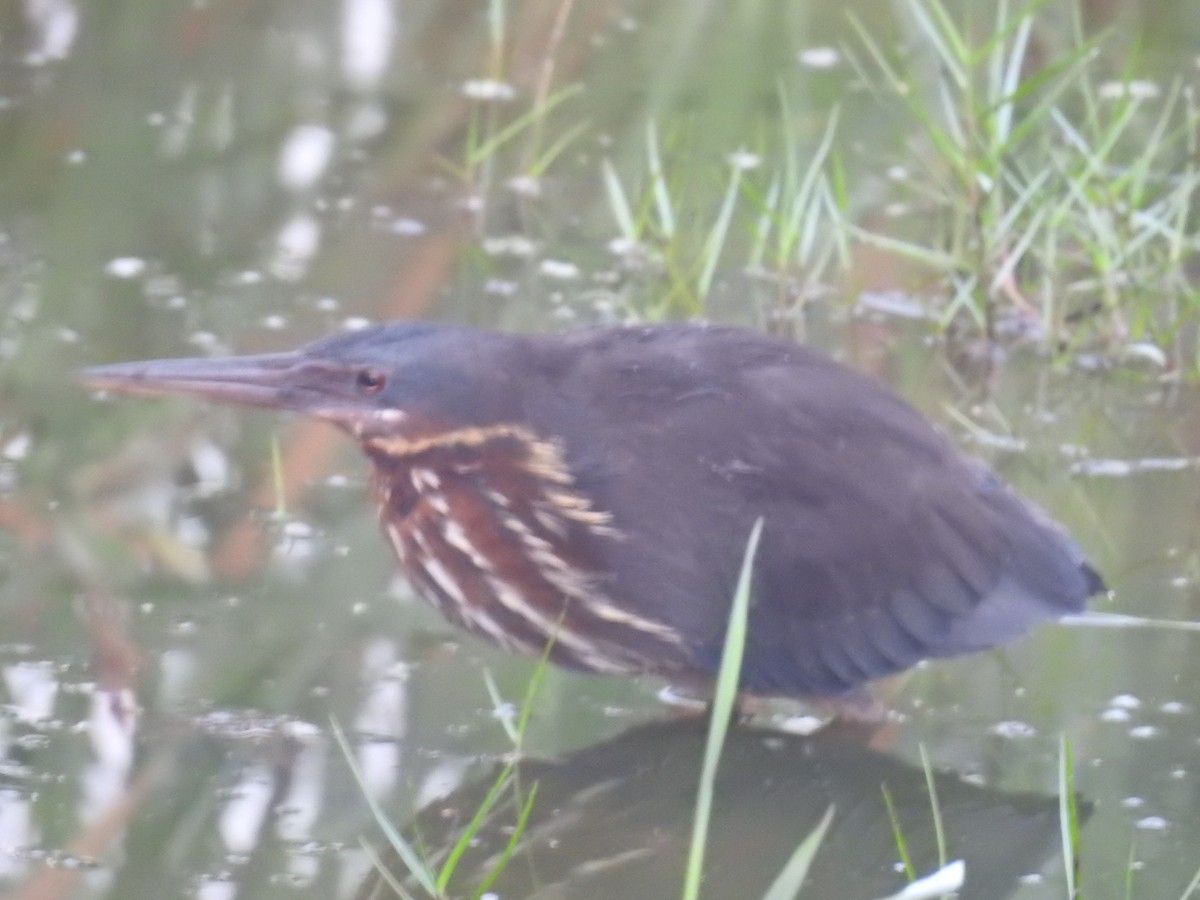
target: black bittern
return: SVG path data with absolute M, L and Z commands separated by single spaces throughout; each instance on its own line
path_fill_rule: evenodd
M 926 659 L 972 652 L 1012 640 L 1040 621 L 1079 611 L 1104 583 L 1065 532 L 883 386 L 804 347 L 737 328 L 682 324 L 591 329 L 551 335 L 521 335 L 418 322 L 396 322 L 329 337 L 292 352 L 229 358 L 132 362 L 87 369 L 82 377 L 93 388 L 140 393 L 187 393 L 213 400 L 303 413 L 338 425 L 358 441 L 372 464 L 381 526 L 413 586 L 451 621 L 508 649 L 537 656 L 548 644 L 553 661 L 575 669 L 613 673 L 654 673 L 687 684 L 709 684 L 717 672 L 735 584 L 751 526 L 765 522 L 753 569 L 753 593 L 740 689 L 748 695 L 852 698 L 859 685 Z

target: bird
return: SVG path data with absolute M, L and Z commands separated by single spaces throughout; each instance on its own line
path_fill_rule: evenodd
M 337 333 L 292 351 L 243 356 L 125 362 L 85 368 L 81 381 L 94 390 L 146 394 L 187 394 L 213 401 L 303 414 L 338 426 L 359 443 L 373 471 L 372 490 L 382 531 L 412 587 L 450 622 L 507 649 L 587 672 L 656 675 L 685 688 L 710 688 L 719 670 L 733 596 L 750 532 L 761 519 L 738 692 L 747 697 L 816 699 L 836 708 L 859 709 L 868 683 L 928 659 L 971 653 L 1016 640 L 1038 623 L 1082 611 L 1089 598 L 1106 590 L 1102 577 L 1062 528 L 885 385 L 803 345 L 740 327 L 698 323 L 599 326 L 548 333 L 518 333 L 417 320 L 388 322 Z

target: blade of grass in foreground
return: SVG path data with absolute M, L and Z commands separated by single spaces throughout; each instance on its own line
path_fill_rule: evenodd
M 1059 784 L 1060 824 L 1064 865 L 1067 887 L 1067 897 L 1073 900 L 1078 896 L 1077 875 L 1077 852 L 1079 845 L 1079 828 L 1078 813 L 1074 788 L 1074 765 L 1069 738 L 1064 733 L 1060 739 Z
M 919 746 L 920 755 L 930 802 L 938 854 L 939 865 L 943 867 L 947 866 L 947 846 L 933 770 L 925 745 L 922 741 Z
M 905 873 L 910 881 L 915 880 L 916 872 L 909 853 L 906 840 L 900 823 L 895 805 L 886 784 L 882 784 L 881 788 L 883 797 L 888 814 L 893 836 Z
M 354 760 L 354 752 L 341 727 L 336 720 L 331 720 L 331 730 L 372 814 L 387 840 L 413 876 L 430 897 L 441 896 L 433 874 L 419 852 L 392 824 L 378 803 L 365 779 L 363 772 Z
M 275 516 L 281 520 L 287 519 L 287 498 L 282 451 L 277 433 L 271 439 L 271 460 L 273 488 L 275 499 Z
M 683 900 L 698 900 L 711 813 L 716 771 L 734 707 L 744 651 L 750 594 L 752 568 L 763 526 L 761 517 L 755 523 L 751 531 L 733 599 L 732 606 L 710 713 L 710 720 L 696 804 L 682 896 Z
M 393 892 L 401 900 L 417 900 L 409 891 L 408 892 L 388 867 L 375 849 L 366 838 L 360 837 L 359 842 L 360 848 L 364 853 L 381 879 Z
M 1200 885 L 1200 870 L 1197 871 L 1181 896 L 1180 900 L 1189 900 L 1193 897 Z
M 832 821 L 836 808 L 831 804 L 818 824 L 796 849 L 764 896 L 762 900 L 793 900 L 798 894 L 818 850 Z

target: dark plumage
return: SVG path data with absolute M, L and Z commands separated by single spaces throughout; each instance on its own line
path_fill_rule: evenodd
M 376 469 L 382 524 L 415 585 L 453 620 L 517 650 L 536 654 L 556 628 L 555 660 L 580 669 L 646 671 L 703 683 L 715 674 L 734 585 L 748 534 L 759 516 L 765 523 L 757 558 L 742 690 L 759 695 L 837 695 L 927 657 L 957 655 L 1015 639 L 1037 622 L 1077 611 L 1104 585 L 1071 539 L 880 384 L 803 347 L 740 329 L 678 324 L 526 336 L 403 321 L 326 338 L 293 353 L 219 360 L 162 361 L 99 367 L 84 373 L 94 387 L 154 393 L 178 392 L 311 414 L 338 424 L 361 441 Z

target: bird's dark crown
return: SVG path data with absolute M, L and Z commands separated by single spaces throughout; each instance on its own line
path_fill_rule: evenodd
M 330 391 L 349 404 L 350 416 L 341 423 L 362 439 L 374 434 L 407 434 L 417 437 L 444 430 L 506 423 L 520 414 L 516 402 L 520 393 L 511 382 L 511 360 L 519 340 L 516 336 L 474 329 L 420 322 L 397 322 L 324 338 L 300 349 L 301 368 L 312 367 L 317 383 L 310 386 L 318 392 Z

